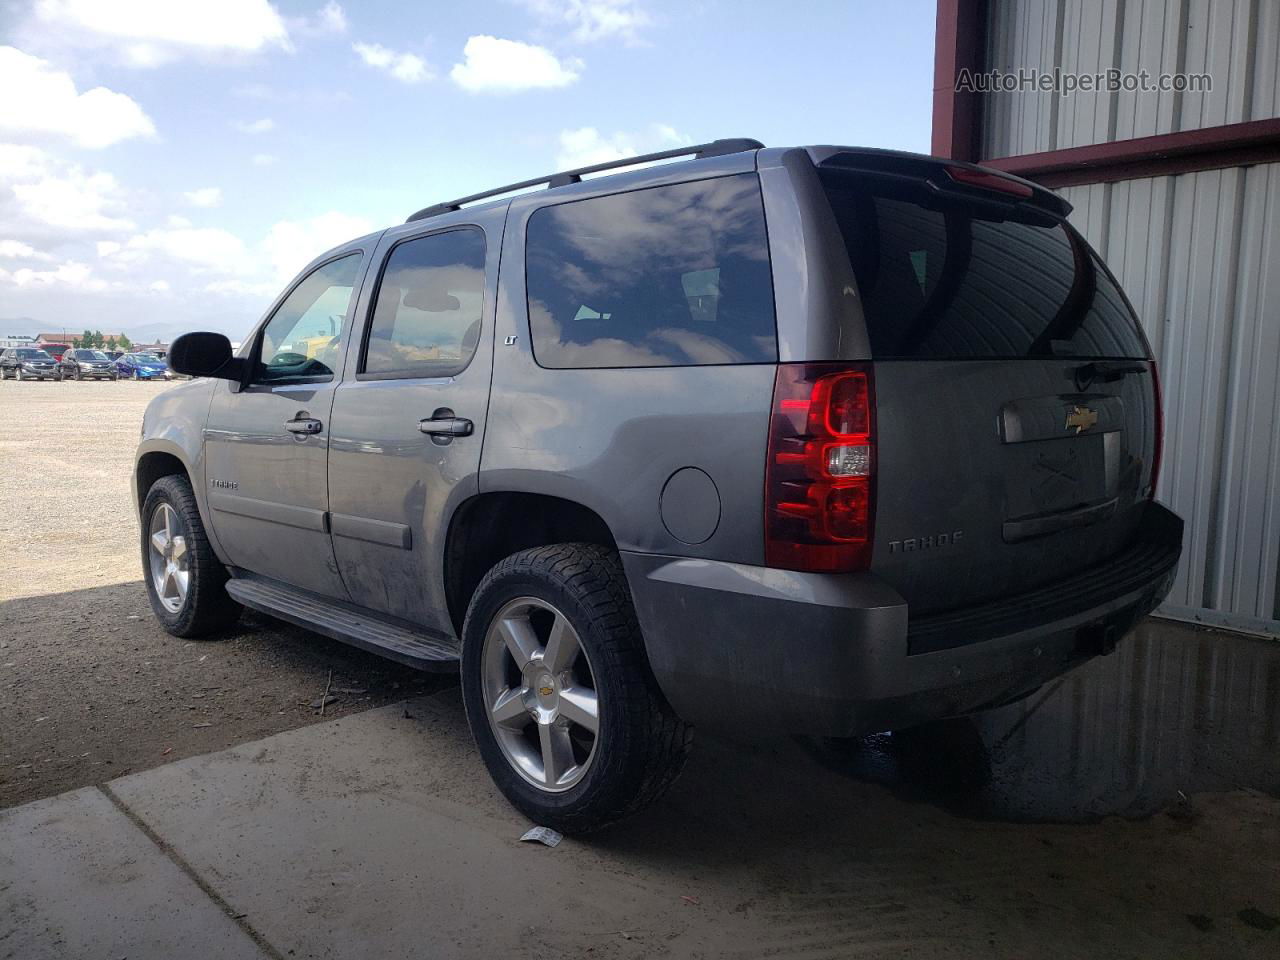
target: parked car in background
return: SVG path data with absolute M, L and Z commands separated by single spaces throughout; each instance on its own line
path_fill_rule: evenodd
M 638 158 L 647 161 L 693 152 L 697 159 L 584 180 L 612 164 L 545 177 L 547 189 L 477 204 L 512 188 L 426 207 L 403 223 L 320 256 L 287 288 L 236 355 L 221 334 L 190 333 L 171 344 L 172 367 L 202 378 L 163 393 L 146 410 L 134 473 L 140 552 L 151 604 L 163 628 L 182 638 L 225 629 L 247 606 L 425 670 L 460 669 L 463 703 L 480 754 L 501 791 L 535 822 L 571 832 L 596 828 L 651 804 L 679 773 L 695 726 L 719 732 L 851 737 L 904 728 L 1012 703 L 1117 644 L 1169 591 L 1181 548 L 1182 521 L 1154 500 L 1160 457 L 1160 399 L 1152 353 L 1113 274 L 1068 220 L 1068 201 L 1029 181 L 953 160 L 839 146 L 763 150 L 755 141 L 725 141 Z
M 117 379 L 118 375 L 111 359 L 103 352 L 95 349 L 77 348 L 66 351 L 58 363 L 59 380 L 70 378 L 75 380 L 90 379 Z
M 0 355 L 0 379 L 57 379 L 57 361 L 48 353 L 42 349 L 30 347 L 7 348 Z
M 43 344 L 42 348 L 57 362 L 61 360 L 66 351 L 72 349 L 70 344 L 51 344 Z
M 153 354 L 141 353 L 127 353 L 114 360 L 114 366 L 119 376 L 135 380 L 171 379 L 172 375 L 166 362 Z

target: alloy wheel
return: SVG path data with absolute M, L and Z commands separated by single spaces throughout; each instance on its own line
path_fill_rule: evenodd
M 544 600 L 525 596 L 506 603 L 491 622 L 483 644 L 482 679 L 485 707 L 490 727 L 506 760 L 525 780 L 541 790 L 560 794 L 581 781 L 598 755 L 600 718 L 599 701 L 592 667 L 575 629 L 561 612 Z
M 167 503 L 161 503 L 152 515 L 148 534 L 150 571 L 155 592 L 162 605 L 171 613 L 179 613 L 186 601 L 190 580 L 188 547 L 181 523 L 175 510 Z

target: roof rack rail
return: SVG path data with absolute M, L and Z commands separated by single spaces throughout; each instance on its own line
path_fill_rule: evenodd
M 583 175 L 650 162 L 690 155 L 696 159 L 728 155 L 763 148 L 764 143 L 748 138 L 732 138 L 636 156 L 574 169 L 503 186 L 421 209 L 410 216 L 406 222 L 414 222 L 442 214 L 459 210 L 463 205 L 514 191 L 545 184 L 549 189 L 579 182 Z

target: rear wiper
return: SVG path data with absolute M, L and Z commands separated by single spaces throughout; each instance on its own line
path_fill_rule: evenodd
M 1095 382 L 1115 382 L 1132 373 L 1146 373 L 1148 368 L 1145 364 L 1131 362 L 1125 363 L 1115 363 L 1103 361 L 1093 361 L 1076 368 L 1073 372 L 1076 389 L 1082 392 Z

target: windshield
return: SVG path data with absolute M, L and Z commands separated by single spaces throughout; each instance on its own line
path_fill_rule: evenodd
M 103 352 L 95 350 L 80 350 L 77 355 L 79 359 L 101 360 L 105 360 L 109 359 Z
M 51 356 L 43 350 L 28 348 L 17 350 L 18 357 L 25 359 L 41 359 L 52 360 Z
M 161 362 L 159 358 L 153 355 L 147 354 L 136 354 L 131 356 L 135 362 L 144 363 L 157 364 Z
M 1085 359 L 1146 358 L 1148 351 L 1131 308 L 1105 266 L 1075 230 L 1035 209 L 1021 215 L 1007 207 L 939 196 L 923 184 L 825 169 L 821 175 L 857 280 L 873 355 L 878 358 L 974 359 L 1049 357 Z

